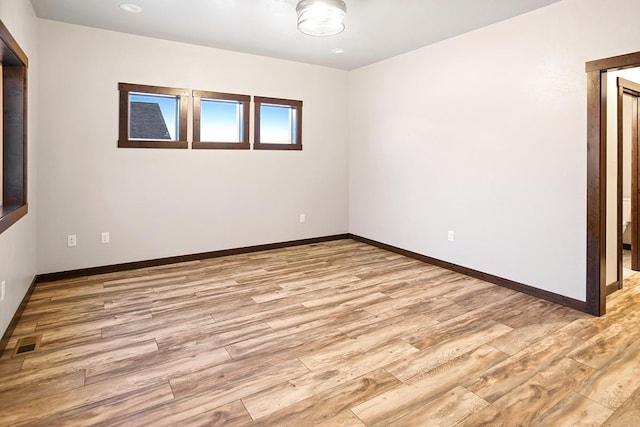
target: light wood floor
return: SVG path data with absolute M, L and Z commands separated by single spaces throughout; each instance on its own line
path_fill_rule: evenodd
M 143 425 L 378 426 L 517 426 L 636 426 L 640 424 L 640 283 L 633 275 L 625 289 L 610 296 L 607 317 L 597 318 L 350 240 L 325 243 L 38 285 L 8 347 L 0 359 L 0 425 Z M 10 357 L 17 338 L 42 333 L 41 349 L 31 355 Z

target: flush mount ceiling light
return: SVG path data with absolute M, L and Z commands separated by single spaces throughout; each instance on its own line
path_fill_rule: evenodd
M 341 0 L 300 0 L 297 5 L 296 10 L 298 17 L 298 29 L 304 34 L 316 36 L 328 36 L 337 34 L 341 32 L 345 29 L 344 20 L 347 8 L 345 2 Z
M 141 7 L 135 4 L 128 3 L 124 3 L 119 6 L 122 10 L 133 13 L 139 13 L 143 10 L 142 9 Z

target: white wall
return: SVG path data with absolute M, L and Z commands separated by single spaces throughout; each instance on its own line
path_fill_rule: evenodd
M 0 281 L 6 281 L 6 291 L 5 300 L 0 303 L 0 337 L 4 334 L 13 316 L 29 287 L 36 273 L 36 218 L 37 214 L 36 177 L 37 118 L 36 114 L 37 106 L 37 72 L 38 68 L 37 53 L 37 21 L 29 0 L 0 0 L 0 18 L 12 35 L 29 58 L 28 83 L 28 194 L 29 213 L 0 235 Z
M 566 0 L 521 16 L 354 71 L 350 75 L 350 229 L 352 233 L 584 301 L 586 266 L 586 85 L 585 62 L 640 50 L 640 27 L 636 22 L 640 7 L 638 0 Z M 447 230 L 455 230 L 455 242 L 447 242 Z
M 617 174 L 618 114 L 618 95 L 617 78 L 621 77 L 631 81 L 640 82 L 640 68 L 632 68 L 607 73 L 607 208 L 606 231 L 607 235 L 606 244 L 606 284 L 613 284 L 617 279 Z M 629 161 L 628 165 L 629 177 L 627 181 L 628 191 L 623 197 L 630 197 L 630 170 L 631 166 Z M 630 160 L 630 148 L 624 152 L 623 159 Z M 626 234 L 630 236 L 630 230 Z
M 39 172 L 40 207 L 38 272 L 43 273 L 337 234 L 348 232 L 347 91 L 348 77 L 345 71 L 83 27 L 50 21 L 39 20 L 40 63 L 40 132 L 47 137 L 40 148 L 42 162 Z M 118 82 L 134 83 L 303 100 L 303 151 L 187 150 L 118 149 Z M 66 248 L 67 234 L 77 234 L 78 247 Z M 100 245 L 101 231 L 111 232 L 111 244 Z M 306 213 L 306 224 L 299 223 L 299 213 Z

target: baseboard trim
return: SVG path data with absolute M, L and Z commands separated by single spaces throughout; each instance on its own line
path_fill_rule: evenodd
M 17 325 L 28 303 L 30 298 L 34 291 L 37 284 L 36 275 L 32 281 L 29 287 L 18 308 L 14 314 L 5 332 L 0 340 L 0 355 L 4 352 L 9 341 L 14 332 Z
M 619 283 L 620 282 L 616 280 L 616 281 L 606 286 L 606 294 L 607 296 L 615 292 L 620 289 Z
M 4 349 L 36 285 L 40 283 L 100 274 L 104 274 L 150 267 L 249 253 L 345 239 L 351 239 L 430 264 L 463 274 L 558 304 L 587 313 L 587 306 L 585 302 L 500 277 L 407 250 L 350 233 L 281 242 L 192 254 L 102 266 L 36 275 L 18 310 L 12 320 L 0 343 L 0 352 Z
M 544 290 L 490 274 L 434 258 L 387 244 L 356 235 L 350 234 L 351 239 L 377 247 L 440 267 L 488 282 L 529 295 L 587 313 L 587 306 L 585 302 Z
M 79 277 L 111 273 L 158 266 L 177 263 L 193 261 L 262 251 L 324 242 L 351 238 L 349 234 L 339 234 L 335 235 L 281 242 L 229 249 L 200 253 L 147 260 L 102 266 L 50 273 L 42 274 L 37 275 L 35 281 L 39 283 L 70 279 Z

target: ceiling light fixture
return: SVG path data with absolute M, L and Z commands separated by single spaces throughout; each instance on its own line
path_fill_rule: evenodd
M 328 36 L 337 34 L 341 32 L 345 29 L 344 22 L 347 7 L 345 2 L 341 0 L 300 0 L 297 5 L 296 10 L 298 17 L 298 30 L 305 34 L 315 36 Z
M 142 12 L 142 8 L 139 6 L 135 4 L 129 3 L 124 3 L 119 6 L 122 10 L 133 13 L 138 13 Z

